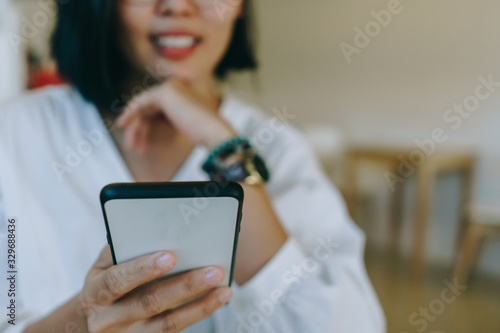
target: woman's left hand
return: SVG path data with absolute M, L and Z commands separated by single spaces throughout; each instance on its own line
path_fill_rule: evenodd
M 218 115 L 218 102 L 203 97 L 192 88 L 189 83 L 176 78 L 170 78 L 161 84 L 137 95 L 129 102 L 117 120 L 117 126 L 125 130 L 125 143 L 128 148 L 136 149 L 139 154 L 143 154 L 147 150 L 148 142 L 148 133 L 155 120 L 162 116 L 179 131 L 185 135 L 190 141 L 196 144 L 202 144 L 211 149 L 220 143 L 236 135 L 234 130 Z

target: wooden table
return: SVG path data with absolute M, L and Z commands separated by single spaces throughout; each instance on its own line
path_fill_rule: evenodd
M 349 210 L 354 219 L 357 205 L 359 166 L 364 163 L 384 166 L 386 170 L 384 176 L 391 192 L 390 199 L 390 241 L 391 247 L 398 248 L 401 231 L 401 225 L 403 213 L 403 188 L 409 178 L 416 177 L 417 181 L 417 191 L 413 224 L 412 274 L 422 274 L 425 258 L 425 242 L 430 212 L 432 208 L 434 186 L 438 175 L 451 172 L 460 172 L 461 178 L 460 208 L 459 217 L 458 235 L 456 242 L 457 250 L 465 227 L 467 216 L 466 208 L 471 199 L 475 155 L 470 151 L 457 151 L 437 152 L 427 155 L 420 151 L 407 149 L 393 149 L 364 146 L 357 146 L 349 149 L 346 153 L 346 185 L 344 189 Z M 424 158 L 418 161 L 418 155 Z

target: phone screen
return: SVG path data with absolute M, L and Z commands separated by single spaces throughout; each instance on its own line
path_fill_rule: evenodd
M 239 231 L 239 223 L 241 219 L 241 210 L 242 198 L 221 195 L 209 197 L 129 198 L 109 198 L 103 203 L 103 207 L 108 235 L 108 241 L 111 247 L 115 264 L 121 263 L 152 252 L 164 250 L 172 251 L 176 257 L 176 267 L 165 275 L 173 275 L 204 266 L 215 265 L 222 267 L 225 273 L 225 279 L 221 285 L 230 285 L 232 274 L 232 269 Z

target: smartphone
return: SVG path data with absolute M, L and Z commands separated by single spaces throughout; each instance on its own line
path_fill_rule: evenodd
M 109 243 L 114 264 L 119 264 L 149 253 L 164 250 L 172 251 L 176 257 L 176 267 L 161 278 L 186 272 L 193 269 L 211 265 L 218 265 L 224 270 L 225 278 L 221 285 L 231 286 L 235 257 L 242 214 L 243 190 L 239 183 L 231 182 L 222 183 L 209 181 L 201 182 L 115 183 L 107 185 L 101 190 L 100 199 Z

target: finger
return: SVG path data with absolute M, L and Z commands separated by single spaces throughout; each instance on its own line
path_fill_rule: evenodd
M 170 271 L 175 265 L 175 257 L 171 252 L 163 251 L 139 257 L 121 264 L 115 265 L 102 272 L 96 277 L 97 279 L 89 291 L 89 296 L 94 297 L 94 304 L 99 305 L 107 305 L 112 303 L 124 295 L 137 287 L 154 279 Z
M 137 130 L 138 134 L 137 135 L 138 139 L 137 140 L 137 150 L 140 155 L 144 155 L 147 149 L 148 143 L 148 136 L 150 127 L 150 123 L 143 120 Z
M 132 120 L 135 116 L 144 116 L 153 114 L 162 110 L 158 97 L 158 88 L 154 88 L 140 94 L 131 100 L 124 110 L 120 115 L 117 120 L 117 126 L 122 128 L 129 125 Z
M 203 297 L 195 301 L 180 307 L 179 308 L 160 316 L 146 323 L 143 331 L 154 332 L 178 332 L 194 324 L 211 315 L 216 310 L 229 301 L 232 296 L 232 290 L 228 287 L 221 287 L 213 290 Z
M 125 147 L 128 149 L 132 149 L 137 146 L 136 145 L 137 138 L 136 138 L 138 130 L 143 120 L 138 117 L 135 117 L 131 123 L 128 126 L 125 131 L 124 138 L 125 143 Z
M 160 281 L 150 284 L 141 290 L 132 292 L 130 296 L 121 300 L 101 314 L 109 320 L 121 322 L 124 320 L 131 322 L 145 319 L 177 306 L 181 303 L 191 299 L 209 290 L 222 282 L 224 277 L 224 271 L 219 267 L 214 266 L 195 270 Z
M 108 243 L 101 251 L 98 258 L 94 264 L 94 268 L 105 269 L 109 268 L 109 267 L 113 266 L 113 262 L 110 247 Z

